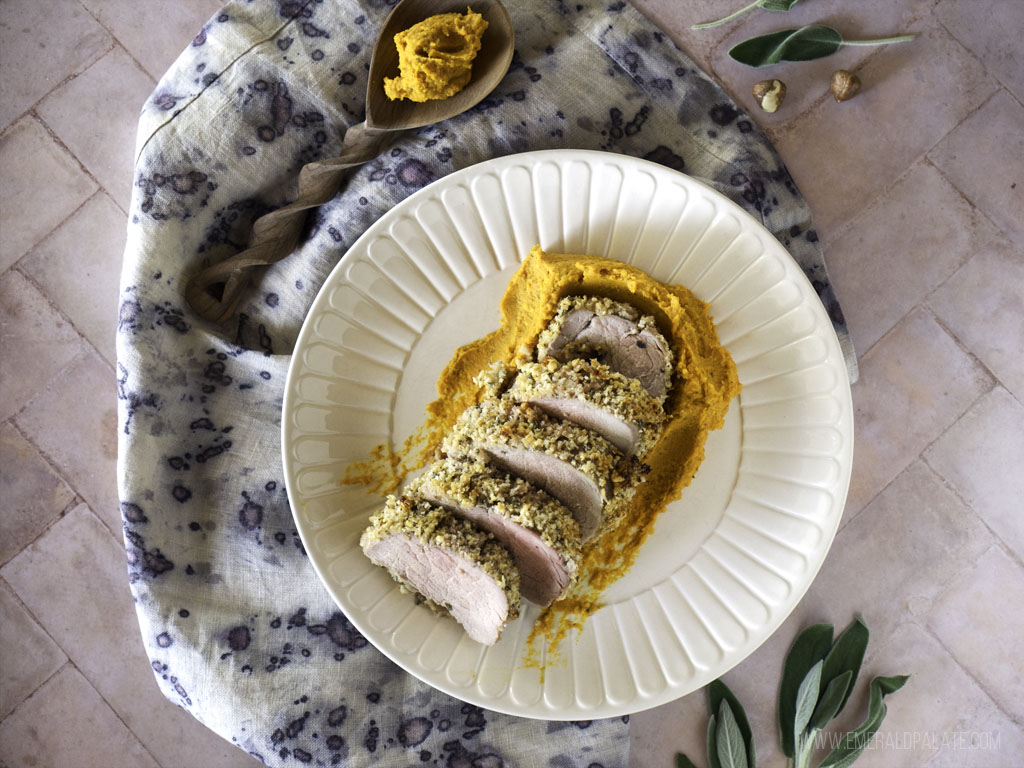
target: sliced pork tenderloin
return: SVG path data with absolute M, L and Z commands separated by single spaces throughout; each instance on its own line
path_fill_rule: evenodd
M 537 407 L 503 398 L 485 401 L 464 411 L 440 448 L 446 456 L 467 456 L 481 449 L 494 464 L 509 473 L 520 477 L 540 488 L 568 507 L 579 526 L 581 538 L 586 541 L 594 535 L 603 523 L 605 504 L 614 497 L 631 496 L 645 468 L 638 461 L 624 456 L 609 442 L 595 433 L 570 422 L 553 417 Z
M 520 602 L 519 575 L 511 555 L 494 537 L 476 527 L 472 522 L 442 506 L 411 496 L 389 496 L 383 509 L 372 518 L 360 541 L 361 548 L 373 563 L 385 567 L 400 584 L 425 598 L 432 608 L 449 614 L 464 627 L 469 637 L 486 645 L 495 644 L 505 624 L 518 616 Z
M 462 457 L 449 457 L 434 462 L 406 491 L 450 508 L 494 536 L 512 555 L 520 575 L 520 589 L 522 596 L 541 606 L 546 606 L 562 595 L 576 577 L 581 556 L 579 528 L 570 511 L 561 503 L 524 480 L 510 475 L 489 463 L 483 453 Z
M 593 358 L 627 377 L 638 379 L 652 396 L 662 403 L 671 386 L 671 375 L 674 356 L 670 346 L 651 316 L 642 315 L 632 306 L 606 298 L 582 296 L 571 296 L 562 299 L 550 324 L 539 336 L 537 346 L 537 360 L 542 362 L 546 356 L 564 362 L 576 358 Z
M 626 377 L 595 360 L 573 359 L 563 364 L 550 357 L 543 362 L 521 364 L 507 397 L 520 402 L 528 402 L 555 416 L 575 423 L 600 435 L 625 455 L 643 457 L 660 437 L 665 416 L 661 403 L 646 390 L 638 379 Z

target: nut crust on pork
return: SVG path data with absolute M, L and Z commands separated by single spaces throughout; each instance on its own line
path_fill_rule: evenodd
M 632 498 L 646 468 L 634 458 L 627 458 L 610 443 L 595 433 L 570 422 L 555 418 L 535 406 L 503 399 L 485 400 L 463 412 L 441 446 L 443 454 L 451 456 L 467 456 L 480 449 L 499 467 L 532 483 L 560 501 L 572 511 L 585 541 L 594 535 L 604 521 L 603 508 L 614 497 Z
M 661 403 L 646 390 L 638 379 L 627 377 L 596 360 L 577 358 L 562 364 L 551 357 L 539 363 L 522 362 L 508 393 L 508 398 L 521 402 L 529 402 L 554 415 L 596 432 L 610 442 L 625 455 L 643 457 L 650 450 L 660 437 L 666 415 Z
M 658 328 L 653 317 L 641 314 L 635 307 L 605 297 L 569 296 L 560 300 L 554 318 L 538 337 L 536 358 L 539 362 L 550 356 L 563 363 L 574 358 L 595 358 L 625 376 L 638 379 L 651 395 L 663 401 L 672 384 L 671 380 L 674 357 L 671 347 Z
M 519 573 L 509 552 L 490 535 L 444 507 L 410 496 L 394 497 L 388 497 L 383 509 L 371 518 L 369 526 L 361 536 L 360 545 L 371 561 L 386 568 L 394 579 L 408 589 L 424 597 L 434 610 L 449 614 L 461 624 L 472 639 L 488 645 L 496 642 L 503 627 L 518 616 L 520 604 Z
M 406 489 L 406 494 L 422 497 L 451 508 L 494 536 L 511 552 L 519 572 L 522 596 L 544 607 L 563 594 L 576 578 L 581 557 L 579 526 L 565 506 L 540 489 L 491 465 L 481 452 L 460 458 L 448 457 L 436 461 Z

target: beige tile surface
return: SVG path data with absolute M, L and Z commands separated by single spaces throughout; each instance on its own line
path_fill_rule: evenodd
M 153 675 L 144 648 L 127 583 L 127 567 L 120 541 L 115 539 L 85 505 L 78 506 L 45 535 L 0 571 L 22 600 L 67 653 L 71 660 L 153 755 L 167 768 L 207 765 L 251 765 L 253 759 L 206 729 L 194 729 L 191 716 L 164 698 Z
M 202 27 L 224 4 L 218 0 L 181 0 L 171 3 L 154 0 L 143 0 L 127 3 L 122 0 L 82 0 L 82 4 L 94 15 L 143 66 L 153 79 L 158 79 L 196 35 Z
M 6 562 L 45 530 L 75 498 L 74 493 L 51 466 L 10 422 L 0 424 L 0 486 L 3 490 L 4 513 L 0 520 L 0 565 Z
M 132 174 L 138 115 L 144 102 L 156 84 L 119 45 L 82 73 L 53 92 L 40 103 L 36 111 L 42 119 L 114 198 L 125 212 L 129 207 L 133 181 Z
M 1000 386 L 983 398 L 947 431 L 924 455 L 928 463 L 945 478 L 1004 542 L 1020 557 L 1024 557 L 1024 515 L 1021 510 L 1024 497 L 1024 416 L 1024 406 Z
M 67 657 L 24 608 L 5 582 L 0 579 L 0 646 L 3 660 L 0 664 L 0 721 L 58 670 L 67 661 Z
M 862 212 L 853 226 L 829 244 L 828 253 L 830 276 L 843 288 L 839 296 L 856 348 L 865 352 L 901 318 L 951 275 L 980 248 L 994 238 L 997 230 L 927 161 L 918 161 L 903 177 Z
M 978 560 L 977 565 L 951 586 L 937 602 L 928 616 L 928 625 L 951 653 L 982 685 L 991 697 L 1001 705 L 1007 713 L 1019 722 L 1024 721 L 1024 660 L 1020 652 L 1020 638 L 1024 636 L 1024 613 L 1018 609 L 1024 602 L 1024 568 L 998 547 L 994 547 Z
M 898 45 L 868 60 L 859 71 L 860 80 L 869 85 L 856 98 L 838 105 L 827 100 L 775 133 L 777 145 L 801 191 L 813 201 L 818 232 L 826 236 L 834 233 L 890 185 L 922 154 L 930 149 L 999 87 L 997 82 L 969 52 L 936 23 L 917 22 L 906 29 L 920 36 L 910 44 Z
M 1020 214 L 1024 207 L 1024 130 L 1024 106 L 1005 90 L 1000 90 L 978 110 L 947 136 L 929 153 L 929 157 L 974 204 L 980 207 L 1002 228 L 1020 243 L 1024 245 L 1024 223 Z
M 120 271 L 126 237 L 125 215 L 102 190 L 95 195 L 22 259 L 21 267 L 54 303 L 63 308 L 74 325 L 112 366 L 115 361 L 115 327 L 117 314 Z
M 158 764 L 82 675 L 72 666 L 68 664 L 0 725 L 0 753 L 12 768 L 43 766 L 59 768 L 159 768 Z
M 20 410 L 26 401 L 77 355 L 83 352 L 85 345 L 77 332 L 50 304 L 34 285 L 16 271 L 10 270 L 0 275 L 0 357 L 3 361 L 0 371 L 0 417 L 5 419 Z
M 990 72 L 1000 79 L 1005 86 L 1020 100 L 1024 100 L 1024 59 L 1020 51 L 1020 30 L 1024 28 L 1024 5 L 1016 0 L 973 0 L 969 3 L 953 0 L 940 0 L 935 9 L 936 18 L 944 25 L 946 29 L 977 56 Z M 983 19 L 994 23 L 978 23 Z
M 30 116 L 19 121 L 0 136 L 0 210 L 0 269 L 6 269 L 83 203 L 97 188 L 95 182 L 82 171 L 77 161 L 55 142 L 38 120 Z
M 858 613 L 862 614 L 877 637 L 887 637 L 905 618 L 924 615 L 945 586 L 960 576 L 995 541 L 975 513 L 946 488 L 941 478 L 918 460 L 900 474 L 879 496 L 841 530 L 835 540 L 831 553 L 797 611 L 806 625 L 821 616 L 835 616 L 837 624 Z
M 121 518 L 115 475 L 117 441 L 115 380 L 112 368 L 90 348 L 60 375 L 42 389 L 17 417 L 17 425 L 49 458 L 58 468 L 74 490 L 85 500 L 120 540 L 121 532 Z
M 0 49 L 0 68 L 5 74 L 0 80 L 0 131 L 66 78 L 84 69 L 113 44 L 113 40 L 88 12 L 76 2 L 61 3 L 61 12 L 43 20 L 40 4 L 34 0 L 5 0 L 0 6 L 0 35 L 4 36 Z
M 972 259 L 930 297 L 928 303 L 943 324 L 975 354 L 1020 401 L 1024 401 L 1024 356 L 1021 351 L 1024 334 L 1024 254 L 1024 246 L 1001 238 L 981 248 Z
M 855 420 L 854 470 L 845 514 L 849 518 L 860 510 L 992 385 L 990 375 L 946 333 L 928 312 L 916 308 L 861 359 L 861 378 L 853 388 Z
M 855 727 L 865 718 L 867 684 L 874 675 L 910 674 L 910 679 L 904 687 L 886 698 L 888 712 L 876 736 L 856 764 L 858 768 L 912 768 L 925 765 L 947 765 L 965 768 L 1014 768 L 1024 747 L 1024 731 L 1000 710 L 974 680 L 939 643 L 917 624 L 908 622 L 882 641 L 871 645 L 860 678 L 860 697 L 852 697 L 839 722 L 847 728 Z

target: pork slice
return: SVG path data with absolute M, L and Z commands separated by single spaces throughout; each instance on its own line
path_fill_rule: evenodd
M 475 451 L 483 451 L 493 463 L 508 473 L 521 477 L 554 497 L 572 512 L 584 541 L 592 537 L 602 523 L 604 506 L 619 487 L 637 482 L 636 467 L 609 442 L 597 434 L 570 422 L 556 418 L 531 405 L 504 398 L 497 400 L 486 400 L 463 413 L 442 445 L 443 454 L 450 456 L 466 456 Z
M 574 358 L 590 358 L 595 359 L 627 377 L 638 379 L 652 396 L 663 401 L 670 387 L 673 356 L 670 346 L 650 316 L 641 316 L 634 308 L 622 303 L 594 297 L 568 297 L 561 300 L 554 319 L 538 341 L 538 360 L 549 356 L 563 363 Z
M 567 508 L 550 496 L 521 479 L 507 474 L 484 460 L 482 454 L 473 457 L 447 458 L 436 461 L 406 491 L 447 507 L 470 520 L 506 547 L 512 555 L 520 576 L 520 588 L 522 596 L 541 606 L 546 606 L 562 595 L 576 577 L 580 558 L 580 537 L 578 525 Z
M 482 445 L 482 449 L 497 466 L 532 483 L 563 503 L 571 512 L 578 525 L 582 539 L 589 540 L 601 526 L 606 495 L 596 480 L 567 461 L 540 451 L 519 449 L 496 443 Z
M 645 455 L 661 435 L 665 414 L 660 402 L 649 393 L 637 379 L 627 377 L 594 360 L 572 359 L 562 365 L 550 358 L 544 363 L 522 363 L 508 394 L 511 399 L 530 403 L 559 418 L 568 420 L 594 432 L 607 440 L 626 456 Z
M 490 535 L 443 507 L 420 499 L 389 496 L 383 510 L 372 518 L 360 541 L 363 551 L 375 564 L 385 567 L 400 584 L 425 598 L 434 609 L 449 614 L 463 626 L 470 638 L 486 645 L 492 645 L 497 641 L 504 626 L 519 614 L 519 575 L 509 552 Z

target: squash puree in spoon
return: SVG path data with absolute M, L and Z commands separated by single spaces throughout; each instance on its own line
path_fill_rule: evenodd
M 472 63 L 481 47 L 481 38 L 488 25 L 481 14 L 467 9 L 466 14 L 446 13 L 432 16 L 395 35 L 395 43 L 398 50 L 400 77 L 383 79 L 386 96 L 391 100 L 408 99 L 418 102 L 445 99 L 453 96 L 470 82 L 472 71 Z

